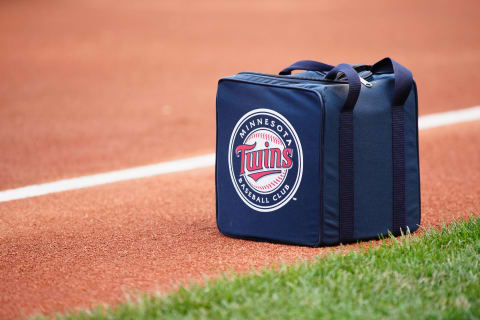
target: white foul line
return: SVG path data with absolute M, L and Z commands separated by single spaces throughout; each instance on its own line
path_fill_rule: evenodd
M 8 190 L 0 191 L 0 202 L 2 202 L 33 197 L 49 194 L 101 185 L 111 183 L 177 172 L 181 172 L 201 168 L 213 166 L 215 163 L 215 153 L 177 160 L 119 170 L 74 178 L 60 180 L 52 182 L 22 187 Z M 422 130 L 452 124 L 480 120 L 480 105 L 475 107 L 454 111 L 427 115 L 419 117 L 419 129 Z
M 15 189 L 6 190 L 0 192 L 0 202 L 33 197 L 53 193 L 84 188 L 122 181 L 147 177 L 164 174 L 191 170 L 199 168 L 208 167 L 213 165 L 215 161 L 215 153 L 172 161 L 120 170 L 80 177 L 60 180 L 42 184 L 32 185 Z
M 419 121 L 418 125 L 420 130 L 432 128 L 447 125 L 458 123 L 480 120 L 480 106 L 477 106 L 469 108 L 446 112 L 427 115 L 419 117 Z

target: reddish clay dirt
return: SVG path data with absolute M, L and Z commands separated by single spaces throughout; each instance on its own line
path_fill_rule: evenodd
M 87 0 L 83 1 L 2 1 L 0 7 L 0 189 L 4 189 L 161 161 L 213 151 L 215 143 L 215 93 L 218 78 L 244 70 L 253 70 L 275 73 L 290 63 L 300 59 L 316 59 L 335 64 L 342 62 L 371 63 L 386 56 L 391 56 L 412 69 L 419 86 L 420 112 L 424 114 L 475 105 L 480 102 L 480 20 L 478 16 L 480 2 L 473 0 L 454 4 L 448 1 L 404 1 L 400 2 L 376 1 L 296 1 L 268 0 L 245 4 L 241 1 L 144 1 L 126 4 L 111 0 Z
M 328 248 L 319 249 L 246 241 L 228 238 L 218 233 L 215 223 L 214 188 L 214 173 L 212 168 L 183 173 L 132 181 L 1 204 L 0 245 L 0 281 L 2 288 L 0 295 L 0 318 L 10 318 L 27 315 L 35 311 L 47 312 L 62 311 L 91 306 L 100 303 L 116 303 L 125 298 L 124 294 L 134 290 L 147 291 L 172 289 L 177 281 L 200 280 L 203 275 L 213 276 L 228 270 L 243 271 L 281 261 L 292 262 L 304 258 L 310 258 L 332 249 Z M 442 222 L 469 215 L 480 211 L 480 153 L 477 148 L 480 143 L 480 122 L 423 131 L 421 135 L 422 218 L 422 226 L 438 225 Z
M 244 70 L 275 72 L 297 59 L 317 59 L 332 63 L 349 62 L 371 62 L 390 55 L 411 68 L 418 83 L 421 114 L 471 106 L 480 102 L 480 21 L 477 16 L 480 2 L 416 1 L 389 2 L 313 1 L 283 1 L 273 0 L 249 3 L 225 1 L 147 1 L 123 3 L 111 0 L 91 1 L 2 1 L 0 8 L 0 190 L 86 174 L 107 171 L 214 151 L 216 80 L 222 76 Z M 184 173 L 168 175 L 0 204 L 0 318 L 24 317 L 36 311 L 47 313 L 122 301 L 125 292 L 172 289 L 177 281 L 196 280 L 228 270 L 244 271 L 269 264 L 312 257 L 326 250 L 235 240 L 220 235 L 215 225 L 213 168 Z M 423 225 L 432 225 L 480 211 L 480 126 L 479 122 L 428 130 L 421 133 Z

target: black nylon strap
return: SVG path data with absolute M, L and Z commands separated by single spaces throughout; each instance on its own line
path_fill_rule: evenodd
M 349 89 L 346 100 L 340 114 L 339 133 L 339 236 L 340 242 L 348 243 L 354 239 L 354 145 L 354 124 L 353 111 L 359 96 L 361 88 L 361 83 L 358 75 L 351 65 L 345 64 L 340 64 L 329 72 L 324 78 L 334 79 L 338 72 L 343 72 L 349 81 Z
M 405 200 L 405 160 L 404 145 L 405 141 L 404 128 L 404 110 L 403 106 L 392 106 L 392 156 L 393 178 L 393 206 L 392 229 L 392 233 L 395 235 L 401 235 L 401 230 L 406 231 Z
M 279 74 L 282 75 L 290 75 L 292 71 L 297 70 L 319 71 L 326 72 L 324 71 L 329 71 L 335 67 L 324 63 L 310 60 L 302 60 L 294 63 L 288 67 L 282 70 Z
M 339 140 L 339 214 L 339 232 L 340 242 L 344 242 L 347 243 L 352 241 L 354 234 L 354 161 L 353 142 L 354 138 L 353 115 L 353 109 L 341 111 L 340 117 Z
M 392 102 L 392 170 L 393 168 L 392 178 L 393 184 L 392 189 L 393 195 L 392 228 L 391 232 L 396 236 L 400 235 L 402 231 L 406 233 L 405 192 L 405 146 L 404 115 L 404 105 L 413 85 L 413 78 L 410 71 L 392 59 L 387 57 L 381 60 L 372 66 L 372 72 L 376 73 L 393 72 L 395 77 L 393 101 Z

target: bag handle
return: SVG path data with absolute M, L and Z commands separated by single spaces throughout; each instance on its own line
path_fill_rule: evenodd
M 347 111 L 352 111 L 354 108 L 359 96 L 361 88 L 361 83 L 359 75 L 351 65 L 342 63 L 344 64 L 340 64 L 332 69 L 325 75 L 324 79 L 330 80 L 334 80 L 339 72 L 344 73 L 348 81 L 349 87 L 347 98 L 342 108 L 342 112 Z
M 407 231 L 405 196 L 406 190 L 405 171 L 405 114 L 404 105 L 409 95 L 413 85 L 413 78 L 411 72 L 391 58 L 388 57 L 381 60 L 372 66 L 372 72 L 381 73 L 394 73 L 394 92 L 392 106 L 392 169 L 393 173 L 392 180 L 392 228 L 391 232 L 396 236 Z
M 371 67 L 363 65 L 357 66 L 352 66 L 353 70 L 359 71 L 358 68 L 362 68 L 369 67 L 372 73 L 382 74 L 383 73 L 394 73 L 395 81 L 395 85 L 393 102 L 392 106 L 400 106 L 404 104 L 408 96 L 413 84 L 413 76 L 409 70 L 394 60 L 388 57 L 387 57 L 372 65 Z M 288 67 L 279 72 L 280 75 L 290 75 L 292 71 L 299 70 L 329 72 L 335 68 L 331 65 L 311 60 L 301 60 L 294 63 Z
M 395 85 L 394 92 L 393 102 L 392 106 L 403 106 L 410 92 L 413 85 L 413 77 L 411 72 L 406 68 L 394 60 L 388 57 L 387 57 L 374 64 L 371 68 L 372 73 L 394 73 L 394 87 Z
M 320 62 L 315 61 L 311 60 L 302 60 L 294 63 L 288 67 L 279 72 L 280 75 L 290 75 L 292 71 L 298 70 L 315 71 L 323 71 L 321 72 L 329 71 L 334 68 L 334 66 Z
M 279 72 L 280 75 L 290 75 L 292 71 L 301 70 L 310 71 L 314 71 L 327 72 L 334 68 L 334 66 L 320 62 L 315 61 L 311 60 L 302 60 L 294 63 L 288 67 Z M 367 65 L 359 64 L 361 65 L 351 65 L 358 73 L 365 70 L 369 70 L 371 66 Z
M 339 162 L 339 240 L 344 243 L 353 241 L 354 231 L 354 122 L 353 111 L 359 96 L 361 88 L 361 83 L 359 75 L 351 65 L 347 64 L 340 64 L 331 70 L 325 75 L 325 79 L 331 80 L 335 79 L 338 73 L 343 72 L 347 78 L 349 87 L 347 97 L 340 113 L 339 134 L 339 152 L 338 156 Z

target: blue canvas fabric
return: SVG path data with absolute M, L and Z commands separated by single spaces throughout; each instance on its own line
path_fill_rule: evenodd
M 385 59 L 374 65 L 347 65 L 334 67 L 323 63 L 299 61 L 277 75 L 246 72 L 220 79 L 217 94 L 216 206 L 218 228 L 223 234 L 234 237 L 311 246 L 329 245 L 373 238 L 392 232 L 396 234 L 406 230 L 415 231 L 420 223 L 420 193 L 418 139 L 418 108 L 416 87 L 408 71 L 391 59 Z M 307 70 L 291 75 L 291 70 Z

